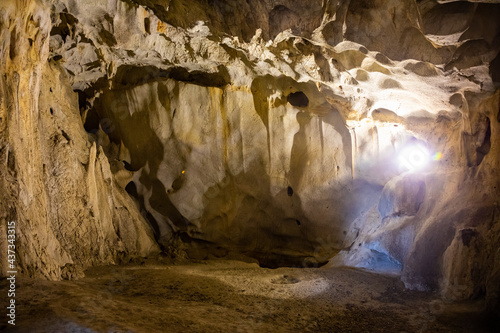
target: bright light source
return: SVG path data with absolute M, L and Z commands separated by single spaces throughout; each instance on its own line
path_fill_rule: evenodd
M 404 148 L 400 153 L 398 158 L 401 165 L 410 171 L 415 171 L 424 169 L 427 166 L 431 159 L 431 156 L 427 148 L 420 144 L 413 144 Z

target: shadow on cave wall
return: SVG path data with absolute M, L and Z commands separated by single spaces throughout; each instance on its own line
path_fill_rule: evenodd
M 314 222 L 305 217 L 302 211 L 302 203 L 299 195 L 293 191 L 291 186 L 286 187 L 274 195 L 271 192 L 271 179 L 265 172 L 265 166 L 261 161 L 255 161 L 250 169 L 262 169 L 262 176 L 255 180 L 254 172 L 250 173 L 243 172 L 236 175 L 228 174 L 223 181 L 208 188 L 204 195 L 204 207 L 202 229 L 208 230 L 206 235 L 199 235 L 211 238 L 212 248 L 216 245 L 224 247 L 228 251 L 235 251 L 256 259 L 262 267 L 274 268 L 286 266 L 297 267 L 319 267 L 327 262 L 327 257 L 333 256 L 337 251 L 333 246 L 329 250 L 328 255 L 319 258 L 316 249 L 319 245 L 313 236 L 315 227 Z M 202 258 L 206 258 L 210 253 L 210 246 L 204 246 Z M 250 185 L 258 192 L 251 193 L 247 190 Z M 224 203 L 226 210 L 221 212 L 219 203 Z M 257 181 L 259 186 L 254 186 Z
M 336 212 L 328 217 L 329 221 L 312 221 L 305 215 L 300 190 L 300 186 L 308 158 L 308 140 L 306 129 L 314 118 L 331 125 L 341 136 L 343 150 L 348 168 L 352 160 L 351 152 L 352 148 L 351 137 L 338 110 L 326 103 L 324 96 L 313 83 L 298 83 L 289 78 L 260 77 L 255 79 L 251 87 L 255 108 L 267 131 L 269 158 L 271 154 L 269 119 L 270 96 L 281 90 L 283 96 L 273 101 L 273 107 L 289 104 L 298 110 L 296 115 L 300 130 L 294 134 L 289 174 L 283 175 L 288 184 L 277 193 L 271 193 L 272 182 L 264 160 L 256 161 L 252 167 L 252 174 L 231 175 L 226 171 L 226 179 L 208 189 L 204 194 L 204 208 L 199 229 L 185 218 L 169 198 L 169 189 L 158 179 L 160 164 L 169 162 L 164 160 L 165 146 L 151 126 L 148 109 L 152 104 L 147 100 L 154 97 L 135 96 L 136 92 L 129 89 L 145 83 L 134 79 L 141 71 L 136 69 L 128 82 L 119 81 L 119 89 L 103 93 L 93 106 L 101 121 L 96 122 L 102 126 L 102 120 L 107 119 L 108 123 L 105 129 L 111 140 L 118 145 L 122 142 L 129 149 L 131 159 L 128 168 L 134 171 L 141 170 L 140 182 L 151 194 L 149 201 L 150 208 L 170 221 L 172 230 L 166 232 L 161 221 L 156 221 L 152 212 L 147 212 L 143 197 L 137 194 L 137 189 L 134 185 L 127 186 L 129 193 L 139 201 L 143 213 L 154 229 L 157 241 L 164 242 L 161 238 L 166 234 L 171 237 L 173 231 L 187 244 L 191 257 L 222 256 L 233 250 L 257 259 L 262 266 L 269 267 L 289 266 L 304 267 L 318 267 L 340 250 L 339 246 L 349 230 L 349 224 L 355 217 L 360 208 L 348 206 L 345 199 L 368 193 L 371 199 L 365 201 L 372 203 L 381 189 L 367 190 L 372 185 L 359 182 L 352 184 L 349 178 L 338 189 L 332 188 L 331 202 Z M 146 94 L 158 94 L 163 108 L 173 117 L 175 113 L 167 97 L 170 93 L 162 81 L 166 79 L 160 75 L 156 79 L 154 74 L 145 78 L 144 82 L 158 81 L 157 91 L 142 92 Z M 168 158 L 175 163 L 186 164 L 186 159 L 175 137 L 171 137 L 167 142 L 178 151 Z M 181 191 L 183 182 L 177 178 L 171 185 Z M 210 80 L 197 82 L 196 77 L 190 78 L 204 87 Z M 318 224 L 329 225 L 325 230 L 318 230 Z M 330 236 L 319 239 L 318 234 Z M 321 114 L 313 113 L 322 107 Z M 257 169 L 260 177 L 254 178 Z
M 151 194 L 149 205 L 157 212 L 166 217 L 172 222 L 171 229 L 180 230 L 186 230 L 189 222 L 179 211 L 171 201 L 164 185 L 158 178 L 159 167 L 164 158 L 164 148 L 163 144 L 151 126 L 148 110 L 148 105 L 136 105 L 137 99 L 126 90 L 121 89 L 105 92 L 94 104 L 94 110 L 99 120 L 96 125 L 108 135 L 110 139 L 116 146 L 120 146 L 121 141 L 130 153 L 130 163 L 122 161 L 127 169 L 133 171 L 141 171 L 139 181 Z M 139 202 L 141 209 L 154 230 L 155 237 L 158 241 L 166 234 L 171 234 L 172 230 L 165 230 L 165 226 L 160 224 L 145 207 L 144 198 L 137 193 L 137 187 L 130 183 L 126 188 L 127 192 Z M 87 123 L 87 130 L 92 133 L 98 132 L 99 128 L 93 128 Z M 96 127 L 94 116 L 91 124 Z M 112 159 L 117 156 L 107 156 Z M 157 91 L 160 96 L 162 91 Z

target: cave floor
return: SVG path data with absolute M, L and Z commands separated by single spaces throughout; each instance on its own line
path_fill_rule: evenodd
M 173 264 L 156 260 L 152 262 L 94 268 L 86 272 L 86 277 L 78 280 L 53 282 L 24 279 L 17 281 L 17 308 L 15 328 L 3 326 L 0 331 L 11 332 L 487 332 L 486 322 L 478 310 L 480 303 L 445 303 L 433 294 L 405 290 L 398 278 L 349 268 L 285 268 L 271 269 L 261 268 L 257 264 L 226 260 L 189 261 Z M 2 289 L 7 285 L 3 279 Z

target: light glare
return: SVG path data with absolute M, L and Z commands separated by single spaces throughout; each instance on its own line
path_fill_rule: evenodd
M 399 161 L 401 165 L 409 171 L 415 171 L 420 170 L 426 167 L 430 161 L 431 157 L 427 149 L 421 145 L 417 144 L 413 145 L 407 147 L 400 152 L 399 157 Z

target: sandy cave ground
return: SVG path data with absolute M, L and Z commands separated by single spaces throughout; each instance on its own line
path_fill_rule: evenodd
M 441 300 L 438 295 L 406 290 L 398 278 L 350 268 L 335 268 L 328 265 L 318 268 L 284 268 L 273 269 L 261 268 L 257 264 L 228 260 L 186 261 L 172 263 L 161 258 L 122 266 L 110 266 L 94 268 L 86 272 L 86 277 L 79 280 L 52 282 L 27 279 L 18 280 L 16 327 L 0 326 L 2 332 L 490 332 L 489 320 L 480 311 L 482 304 L 477 302 L 449 303 Z M 8 285 L 2 280 L 2 290 Z

